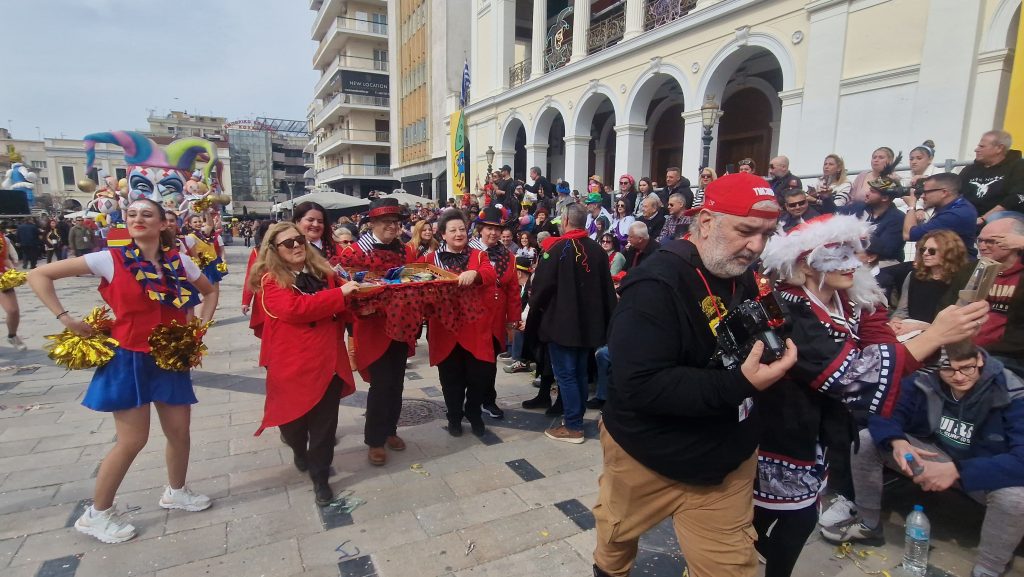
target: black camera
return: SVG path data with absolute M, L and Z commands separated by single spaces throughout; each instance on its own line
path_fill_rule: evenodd
M 718 326 L 718 340 L 719 356 L 725 368 L 731 368 L 742 363 L 750 352 L 755 342 L 760 341 L 765 344 L 760 362 L 767 364 L 776 361 L 785 354 L 786 348 L 784 335 L 789 325 L 788 314 L 777 293 L 773 291 L 743 302 L 733 310 L 729 311 Z

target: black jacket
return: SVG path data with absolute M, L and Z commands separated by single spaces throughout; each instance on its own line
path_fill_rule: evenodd
M 625 260 L 623 271 L 629 271 L 644 262 L 661 247 L 660 243 L 651 236 L 644 250 L 637 254 L 636 247 L 631 247 L 623 253 Z
M 665 223 L 665 214 L 661 211 L 659 211 L 650 219 L 643 217 L 636 219 L 638 222 L 642 222 L 647 225 L 648 229 L 649 238 L 653 239 L 657 239 L 660 235 Z
M 1024 202 L 1024 161 L 1019 150 L 1010 150 L 1003 161 L 988 168 L 978 162 L 965 167 L 960 174 L 961 186 L 961 193 L 977 210 L 980 217 L 999 204 L 1006 210 L 1020 211 Z
M 617 300 L 612 281 L 607 255 L 597 242 L 585 236 L 572 238 L 559 238 L 551 243 L 546 243 L 547 249 L 541 255 L 532 281 L 527 329 L 527 333 L 535 333 L 540 342 L 558 344 L 563 346 L 596 349 L 606 344 L 608 325 Z
M 539 190 L 543 190 L 545 198 L 550 199 L 554 198 L 556 193 L 554 185 L 545 176 L 541 175 L 537 179 L 533 185 L 528 184 L 524 184 L 524 189 L 529 192 L 537 194 Z
M 708 323 L 718 319 L 713 312 L 710 319 L 701 306 L 712 301 L 697 271 L 701 271 L 716 297 L 730 308 L 758 293 L 752 273 L 747 272 L 735 279 L 717 279 L 703 267 L 695 246 L 685 239 L 666 243 L 644 265 L 627 275 L 620 288 L 621 298 L 613 317 L 608 339 L 613 372 L 602 420 L 608 432 L 629 455 L 650 469 L 680 482 L 715 486 L 755 452 L 758 431 L 756 409 L 740 421 L 740 407 L 757 392 L 739 369 L 724 370 L 714 360 L 717 342 Z
M 784 191 L 791 188 L 803 188 L 801 179 L 791 173 L 787 173 L 784 177 L 774 177 L 768 181 L 769 185 L 773 190 L 780 205 L 784 205 Z
M 680 177 L 680 181 L 674 188 L 664 187 L 656 192 L 663 205 L 662 209 L 667 211 L 668 199 L 672 194 L 679 193 L 685 197 L 686 205 L 687 209 L 692 208 L 694 200 L 694 196 L 691 187 L 690 181 L 684 177 Z

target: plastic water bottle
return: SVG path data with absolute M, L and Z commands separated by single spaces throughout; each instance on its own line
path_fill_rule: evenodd
M 920 576 L 925 576 L 927 571 L 929 550 L 930 532 L 930 522 L 924 513 L 922 505 L 915 505 L 912 511 L 906 520 L 905 541 L 905 547 L 902 565 L 904 571 L 907 575 Z
M 921 475 L 924 471 L 923 467 L 918 463 L 916 461 L 912 453 L 905 453 L 904 457 L 906 462 L 908 466 L 911 470 L 914 476 Z

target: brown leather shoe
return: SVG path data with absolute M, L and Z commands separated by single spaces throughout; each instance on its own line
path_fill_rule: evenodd
M 401 438 L 396 435 L 387 437 L 386 442 L 386 447 L 394 451 L 402 451 L 406 449 L 406 443 Z
M 385 465 L 387 460 L 387 454 L 384 446 L 379 447 L 370 447 L 368 451 L 368 459 L 371 464 L 377 466 Z

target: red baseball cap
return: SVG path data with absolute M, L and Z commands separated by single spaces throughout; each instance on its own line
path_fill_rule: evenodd
M 707 210 L 742 217 L 753 217 L 771 219 L 778 218 L 781 210 L 777 203 L 777 198 L 773 190 L 762 177 L 749 173 L 737 173 L 721 177 L 709 184 L 705 190 L 705 198 L 702 206 L 689 209 L 685 212 L 685 216 L 694 216 L 702 210 Z M 774 209 L 753 209 L 754 204 L 768 200 L 774 202 Z

